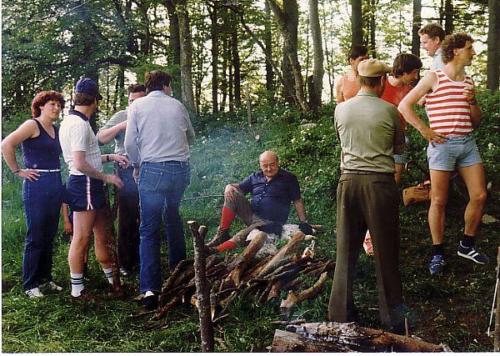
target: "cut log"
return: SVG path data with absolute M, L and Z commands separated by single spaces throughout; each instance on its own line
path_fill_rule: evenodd
M 242 254 L 237 257 L 228 267 L 231 272 L 227 278 L 231 279 L 236 287 L 238 287 L 240 283 L 242 274 L 246 271 L 247 267 L 264 244 L 267 238 L 267 234 L 260 232 L 254 238 L 250 243 L 245 249 Z
M 290 316 L 292 310 L 295 305 L 307 299 L 313 298 L 315 296 L 321 291 L 328 278 L 328 272 L 323 272 L 318 280 L 313 286 L 299 293 L 291 292 L 288 295 L 287 299 L 282 301 L 280 308 L 282 315 Z
M 258 275 L 259 277 L 264 275 L 268 273 L 274 269 L 279 263 L 282 260 L 288 256 L 297 252 L 300 247 L 300 243 L 304 240 L 305 236 L 301 231 L 297 231 L 294 235 L 288 242 L 286 245 L 281 248 L 278 252 L 265 266 Z
M 361 327 L 353 323 L 341 323 L 329 322 L 327 323 L 308 323 L 296 325 L 287 325 L 287 331 L 276 330 L 271 350 L 273 352 L 388 352 L 444 352 L 443 346 L 429 343 L 409 337 L 399 335 L 375 329 Z
M 212 321 L 210 299 L 210 290 L 206 276 L 206 252 L 203 233 L 206 234 L 206 228 L 200 227 L 196 221 L 190 221 L 189 224 L 193 236 L 195 253 L 194 264 L 196 289 L 196 293 L 198 302 L 198 307 L 200 324 L 201 338 L 201 347 L 203 352 L 214 352 L 214 335 Z

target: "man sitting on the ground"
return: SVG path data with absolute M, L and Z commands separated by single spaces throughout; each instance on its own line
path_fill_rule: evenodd
M 279 167 L 278 157 L 274 151 L 265 151 L 259 156 L 260 171 L 253 173 L 238 184 L 227 184 L 224 194 L 225 199 L 222 211 L 220 224 L 216 236 L 206 245 L 220 252 L 236 248 L 238 244 L 244 242 L 249 232 L 238 234 L 231 238 L 229 234 L 229 229 L 235 217 L 239 216 L 247 226 L 253 225 L 260 230 L 268 234 L 269 239 L 274 239 L 273 234 L 279 236 L 288 217 L 290 209 L 290 203 L 293 202 L 300 222 L 299 229 L 306 234 L 312 234 L 312 228 L 306 221 L 305 208 L 301 197 L 299 184 L 295 175 Z M 245 197 L 246 193 L 252 193 L 251 204 Z

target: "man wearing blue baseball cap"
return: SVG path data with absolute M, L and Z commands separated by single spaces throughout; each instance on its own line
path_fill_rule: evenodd
M 60 130 L 60 141 L 64 159 L 69 169 L 70 175 L 67 181 L 67 191 L 66 202 L 71 208 L 74 213 L 74 232 L 70 247 L 68 256 L 71 278 L 71 297 L 86 300 L 89 296 L 84 289 L 83 279 L 84 261 L 92 232 L 95 238 L 95 253 L 108 281 L 112 284 L 112 272 L 113 262 L 107 239 L 106 227 L 109 222 L 104 209 L 106 205 L 104 190 L 104 183 L 110 183 L 120 188 L 124 185 L 117 175 L 107 175 L 102 173 L 102 163 L 114 161 L 126 166 L 128 162 L 126 157 L 115 154 L 101 155 L 97 139 L 89 123 L 89 119 L 97 111 L 98 101 L 103 98 L 99 93 L 96 82 L 89 78 L 81 78 L 75 86 L 74 107 L 62 122 Z

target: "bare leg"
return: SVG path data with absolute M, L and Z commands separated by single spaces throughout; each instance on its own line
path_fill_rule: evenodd
M 445 213 L 446 204 L 448 199 L 449 182 L 450 172 L 444 171 L 430 170 L 431 184 L 431 202 L 428 214 L 428 219 L 433 245 L 442 244 L 444 239 Z
M 107 233 L 106 228 L 107 224 L 111 224 L 104 210 L 96 210 L 96 216 L 93 230 L 95 239 L 95 254 L 97 260 L 103 268 L 112 268 L 113 262 L 109 244 L 110 242 Z
M 465 224 L 464 233 L 469 236 L 476 236 L 478 230 L 487 196 L 486 187 L 484 168 L 483 164 L 477 164 L 475 165 L 458 169 L 459 173 L 466 184 L 470 199 L 467 205 L 464 216 Z
M 72 238 L 68 255 L 68 261 L 71 273 L 83 273 L 89 242 L 96 215 L 96 211 L 82 211 L 80 212 L 74 212 L 73 238 Z
M 404 166 L 405 165 L 396 163 L 395 166 L 395 171 L 394 175 L 396 184 L 400 185 L 399 184 L 401 180 L 401 177 L 404 170 Z

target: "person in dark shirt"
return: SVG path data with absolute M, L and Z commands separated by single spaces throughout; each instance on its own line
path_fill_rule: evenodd
M 300 222 L 299 229 L 306 234 L 312 234 L 312 227 L 307 223 L 303 201 L 301 197 L 299 184 L 295 175 L 279 167 L 279 159 L 274 151 L 265 151 L 259 157 L 260 170 L 250 175 L 238 184 L 228 184 L 225 188 L 224 196 L 225 198 L 224 205 L 222 209 L 221 220 L 217 233 L 207 246 L 211 248 L 215 248 L 218 253 L 236 248 L 238 244 L 244 241 L 250 231 L 245 234 L 238 234 L 231 238 L 229 234 L 230 226 L 236 216 L 240 217 L 247 226 L 254 225 L 260 230 L 268 234 L 281 235 L 281 230 L 287 219 L 290 211 L 290 203 L 293 202 Z M 250 203 L 245 197 L 249 192 L 253 196 Z

